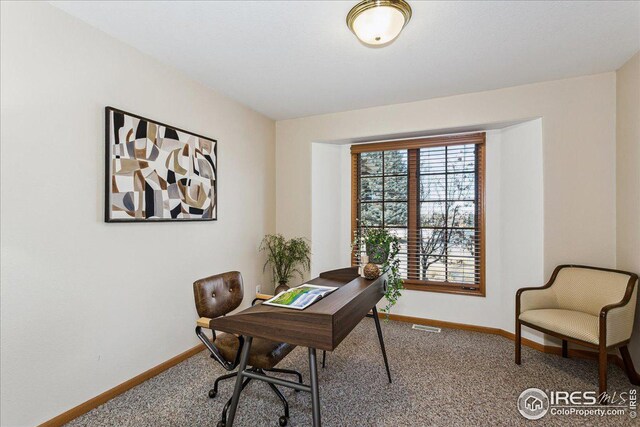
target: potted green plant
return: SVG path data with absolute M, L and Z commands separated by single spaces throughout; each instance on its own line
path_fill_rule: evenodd
M 385 297 L 388 303 L 382 311 L 386 313 L 387 319 L 392 308 L 397 302 L 403 289 L 403 280 L 400 274 L 400 260 L 398 256 L 400 249 L 400 239 L 385 229 L 369 228 L 362 231 L 360 243 L 364 243 L 366 253 L 369 258 L 369 262 L 381 265 L 382 274 L 387 274 L 387 279 L 385 291 Z M 356 239 L 355 246 L 359 243 Z
M 364 234 L 363 232 L 365 243 L 365 250 L 370 262 L 376 264 L 383 264 L 389 258 L 392 240 L 388 232 L 384 229 L 365 229 Z
M 276 294 L 289 289 L 288 282 L 296 274 L 303 278 L 305 271 L 309 271 L 310 267 L 310 246 L 307 240 L 303 238 L 294 238 L 287 240 L 280 234 L 271 234 L 264 237 L 258 250 L 266 252 L 267 257 L 263 268 L 263 272 L 270 265 L 274 280 L 278 285 L 275 290 Z

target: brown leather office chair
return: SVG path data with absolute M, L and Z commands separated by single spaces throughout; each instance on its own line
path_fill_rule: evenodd
M 197 280 L 193 285 L 196 307 L 200 319 L 197 321 L 196 334 L 205 345 L 213 358 L 228 371 L 233 371 L 239 363 L 239 358 L 244 342 L 242 337 L 227 333 L 216 333 L 210 326 L 211 319 L 225 315 L 235 309 L 243 302 L 243 281 L 240 272 L 232 271 Z M 296 375 L 300 384 L 303 376 L 297 371 L 274 368 L 278 363 L 296 347 L 286 343 L 280 343 L 256 337 L 253 341 L 250 350 L 248 365 L 256 372 L 266 375 L 265 371 Z M 284 405 L 284 415 L 280 417 L 279 422 L 280 426 L 286 426 L 289 418 L 288 402 L 276 386 L 268 383 L 271 388 Z M 209 397 L 213 398 L 217 396 L 219 382 L 237 376 L 237 371 L 216 378 L 214 386 L 209 392 Z M 226 414 L 232 399 L 229 399 L 224 407 L 221 420 L 217 427 L 224 427 L 226 423 Z M 211 340 L 202 329 L 211 329 L 213 338 Z M 247 378 L 242 385 L 243 390 L 252 379 Z

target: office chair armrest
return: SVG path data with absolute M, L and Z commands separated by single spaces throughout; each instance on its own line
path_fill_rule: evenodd
M 212 330 L 213 336 L 213 341 L 206 336 L 202 329 L 203 326 L 198 325 L 195 330 L 196 334 L 200 340 L 210 352 L 212 358 L 213 358 L 219 363 L 228 371 L 235 369 L 239 365 L 241 352 L 244 344 L 244 336 L 236 336 L 239 342 L 238 350 L 234 362 L 228 362 L 222 355 L 215 345 L 215 330 L 212 329 L 208 325 L 203 327 L 205 327 Z M 198 324 L 201 319 L 208 319 L 206 318 L 201 318 L 198 320 Z
M 264 294 L 260 293 L 256 293 L 256 297 L 254 299 L 251 304 L 253 306 L 259 301 L 266 301 L 272 298 L 274 296 L 272 295 Z
M 197 326 L 208 329 L 211 329 L 210 324 L 210 322 L 212 319 L 204 317 L 200 317 L 197 321 Z

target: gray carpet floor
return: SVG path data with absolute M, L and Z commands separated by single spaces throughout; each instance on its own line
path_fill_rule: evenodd
M 528 387 L 552 390 L 597 390 L 597 367 L 596 362 L 578 359 L 565 359 L 523 347 L 523 364 L 517 367 L 513 361 L 513 342 L 502 337 L 473 332 L 445 329 L 439 334 L 413 330 L 409 324 L 394 322 L 382 323 L 394 383 L 388 384 L 372 318 L 365 319 L 334 352 L 327 355 L 327 367 L 319 372 L 323 426 L 517 426 L 526 424 L 568 426 L 639 425 L 638 420 L 632 420 L 629 416 L 587 417 L 548 415 L 536 422 L 525 420 L 516 409 L 516 399 Z M 68 426 L 155 426 L 215 426 L 225 402 L 232 393 L 233 379 L 222 382 L 218 397 L 209 400 L 207 393 L 216 377 L 225 373 L 219 365 L 202 352 L 71 422 Z M 235 426 L 277 426 L 283 407 L 266 384 L 253 381 L 241 396 Z M 291 414 L 290 426 L 311 426 L 310 395 L 282 389 L 289 401 Z M 305 348 L 297 348 L 278 367 L 298 369 L 308 384 L 308 354 Z M 617 366 L 609 365 L 609 390 L 621 392 L 633 388 L 622 371 Z

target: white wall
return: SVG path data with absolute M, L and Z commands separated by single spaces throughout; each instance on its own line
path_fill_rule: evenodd
M 311 211 L 312 219 L 312 262 L 310 276 L 315 277 L 321 272 L 337 268 L 349 266 L 350 254 L 350 211 L 351 207 L 350 190 L 350 152 L 348 146 L 332 144 L 317 143 L 312 145 L 312 207 Z
M 339 255 L 339 241 L 333 237 L 341 227 L 342 217 L 342 210 L 341 201 L 334 190 L 340 190 L 342 175 L 335 172 L 336 166 L 340 164 L 340 146 L 323 144 L 313 144 L 312 181 L 313 192 L 312 197 L 312 208 L 311 212 L 313 225 L 311 239 L 313 260 L 311 276 L 315 277 L 319 272 L 328 270 L 341 262 Z M 318 254 L 324 255 L 319 258 Z
M 504 267 L 489 264 L 487 274 L 505 285 L 497 300 L 489 282 L 486 298 L 425 293 L 417 300 L 412 292 L 400 300 L 396 312 L 420 317 L 493 326 L 513 330 L 513 300 L 516 288 L 528 285 L 542 284 L 557 264 L 573 262 L 611 267 L 615 266 L 615 154 L 615 73 L 602 74 L 443 98 L 276 122 L 276 228 L 281 233 L 311 237 L 313 233 L 312 199 L 315 191 L 312 178 L 313 143 L 382 138 L 403 133 L 435 133 L 440 130 L 492 128 L 496 123 L 520 122 L 537 118 L 542 119 L 505 131 L 500 137 L 503 150 L 495 151 L 489 141 L 487 161 L 500 167 L 488 167 L 488 184 L 499 182 L 501 200 L 492 199 L 496 194 L 488 194 L 487 205 L 501 206 L 501 215 L 513 216 L 518 207 L 512 200 L 522 203 L 524 195 L 517 193 L 522 171 L 535 171 L 533 185 L 542 179 L 543 185 L 525 200 L 522 218 L 505 221 L 487 212 L 487 232 L 500 226 L 503 234 L 519 229 L 521 238 L 532 244 L 533 257 L 518 257 L 516 240 L 488 245 L 488 262 L 500 250 Z M 529 215 L 536 220 L 531 228 L 522 229 L 522 224 L 528 222 Z M 514 162 L 532 160 L 521 170 Z M 499 319 L 488 315 L 493 309 L 503 314 Z M 541 137 L 542 148 L 530 142 Z M 511 145 L 508 141 L 521 141 L 525 146 Z M 538 131 L 527 130 L 526 126 L 538 126 Z M 541 150 L 541 157 L 530 157 Z
M 497 310 L 501 315 L 501 329 L 515 332 L 515 294 L 518 289 L 527 286 L 538 286 L 547 281 L 544 272 L 544 207 L 542 137 L 543 120 L 538 119 L 533 121 L 505 128 L 501 131 L 500 152 L 500 202 L 499 225 L 500 241 L 499 245 L 500 263 L 501 305 Z M 541 342 L 543 334 L 523 328 L 523 336 Z
M 539 119 L 501 129 L 487 131 L 486 174 L 486 198 L 487 296 L 483 298 L 406 290 L 393 311 L 398 314 L 480 325 L 513 331 L 514 295 L 518 288 L 543 282 L 543 230 L 542 121 Z M 313 263 L 317 268 L 312 274 L 329 269 L 348 266 L 350 261 L 349 246 L 351 201 L 349 197 L 351 172 L 349 147 L 326 143 L 314 143 L 312 147 L 313 180 L 312 187 L 312 234 L 314 242 Z M 539 334 L 529 334 L 525 331 L 525 336 L 540 341 Z M 336 196 L 347 192 L 347 198 L 343 200 Z
M 617 71 L 616 87 L 617 99 L 617 123 L 616 127 L 617 145 L 617 260 L 618 268 L 640 274 L 640 53 L 638 53 Z M 636 369 L 640 369 L 640 339 L 635 339 L 630 344 L 630 350 L 636 362 Z M 640 302 L 636 313 L 634 336 L 640 337 Z
M 192 81 L 118 41 L 44 3 L 2 2 L 1 11 L 1 229 L 1 364 L 1 425 L 24 426 L 39 424 L 196 345 L 192 283 L 197 278 L 231 269 L 242 271 L 248 296 L 262 279 L 262 262 L 256 250 L 262 235 L 275 229 L 274 181 L 275 131 L 274 122 Z M 219 140 L 219 218 L 218 222 L 145 224 L 103 224 L 104 172 L 104 106 L 110 105 L 205 135 Z

